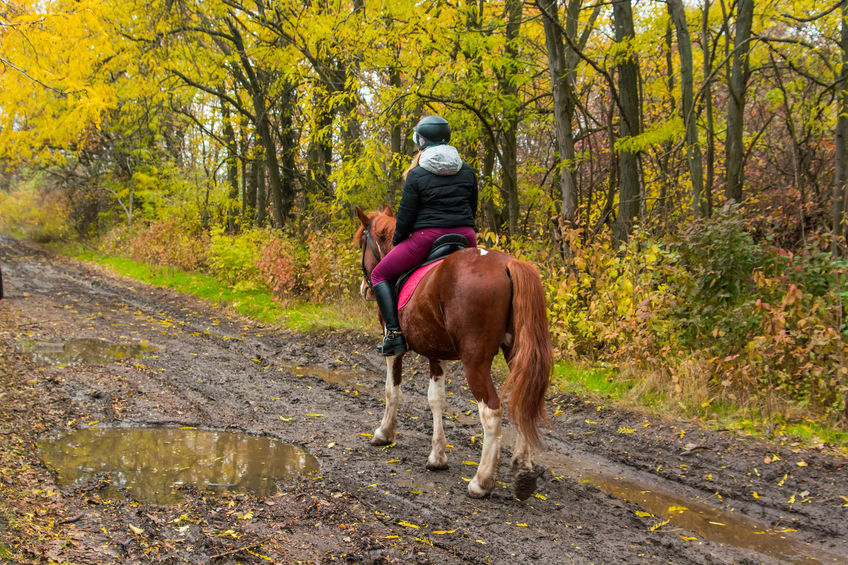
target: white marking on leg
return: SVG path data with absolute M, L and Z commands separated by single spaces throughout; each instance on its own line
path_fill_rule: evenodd
M 402 396 L 401 385 L 394 385 L 394 373 L 393 369 L 396 356 L 386 357 L 387 370 L 385 386 L 385 392 L 386 404 L 383 417 L 380 425 L 375 431 L 371 443 L 375 445 L 386 445 L 393 442 L 396 434 L 397 412 Z
M 443 414 L 446 406 L 444 361 L 441 361 L 441 373 L 431 375 L 428 391 L 428 402 L 432 412 L 433 422 L 433 431 L 431 452 L 428 457 L 427 468 L 431 470 L 442 470 L 447 468 L 447 458 L 445 453 L 446 441 L 443 425 Z
M 512 469 L 514 474 L 515 474 L 525 471 L 532 472 L 533 470 L 531 452 L 529 445 L 520 430 L 516 430 L 513 448 Z
M 494 489 L 496 476 L 500 460 L 502 433 L 502 424 L 503 406 L 495 410 L 488 407 L 483 401 L 478 404 L 480 418 L 484 431 L 483 448 L 480 462 L 476 473 L 468 487 L 469 495 L 476 498 L 487 496 Z
M 485 249 L 481 248 L 477 247 L 478 251 L 481 256 L 484 256 L 489 252 Z

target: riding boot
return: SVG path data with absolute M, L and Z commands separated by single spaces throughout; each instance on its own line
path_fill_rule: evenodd
M 373 292 L 375 296 L 378 307 L 385 323 L 386 333 L 382 344 L 377 347 L 378 352 L 385 356 L 394 356 L 408 351 L 399 325 L 397 306 L 397 296 L 394 288 L 391 282 L 383 281 L 373 286 Z

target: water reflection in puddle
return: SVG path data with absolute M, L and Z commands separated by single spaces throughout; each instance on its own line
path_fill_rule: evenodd
M 276 490 L 275 482 L 289 480 L 318 470 L 318 460 L 298 447 L 270 438 L 231 432 L 207 431 L 194 429 L 157 427 L 153 428 L 94 428 L 79 430 L 38 444 L 46 465 L 56 471 L 61 486 L 81 486 L 91 483 L 100 475 L 108 477 L 109 486 L 105 489 L 104 496 L 119 497 L 123 488 L 133 499 L 158 504 L 175 504 L 183 498 L 176 489 L 181 485 L 190 485 L 196 488 L 248 492 L 261 496 L 273 495 Z
M 67 365 L 80 363 L 93 364 L 105 364 L 129 358 L 138 358 L 155 350 L 152 346 L 143 344 L 118 344 L 99 339 L 77 338 L 63 341 L 26 339 L 18 341 L 18 350 L 28 355 L 37 363 L 59 365 L 63 364 Z
M 824 563 L 845 562 L 845 558 L 814 547 L 792 537 L 792 528 L 769 528 L 750 519 L 653 485 L 642 483 L 636 480 L 601 472 L 589 462 L 567 457 L 557 453 L 545 452 L 536 455 L 536 461 L 550 470 L 555 475 L 565 475 L 577 480 L 584 481 L 619 499 L 637 504 L 656 517 L 657 524 L 668 520 L 669 525 L 676 526 L 695 533 L 702 539 L 740 548 L 753 550 L 767 556 L 794 563 Z

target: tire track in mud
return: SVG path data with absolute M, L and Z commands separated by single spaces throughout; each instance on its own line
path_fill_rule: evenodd
M 471 500 L 464 492 L 480 454 L 479 426 L 458 364 L 448 372 L 448 409 L 445 422 L 451 468 L 437 474 L 423 469 L 430 443 L 431 417 L 426 399 L 426 363 L 412 358 L 406 364 L 397 444 L 389 448 L 371 448 L 367 436 L 380 421 L 384 372 L 380 358 L 370 352 L 370 337 L 348 334 L 298 336 L 246 321 L 201 301 L 110 275 L 105 270 L 57 257 L 27 243 L 2 236 L 0 244 L 7 294 L 3 306 L 18 310 L 19 332 L 46 337 L 96 337 L 119 343 L 147 341 L 157 349 L 151 357 L 109 368 L 106 375 L 69 377 L 68 393 L 93 418 L 108 423 L 171 423 L 271 435 L 305 447 L 321 461 L 321 480 L 328 490 L 343 491 L 371 511 L 371 518 L 442 562 L 470 563 L 511 562 L 641 562 L 710 563 L 809 562 L 805 556 L 825 562 L 848 557 L 848 513 L 838 497 L 848 495 L 848 474 L 845 459 L 748 440 L 699 428 L 691 422 L 669 422 L 618 410 L 600 409 L 571 397 L 552 399 L 552 427 L 545 432 L 549 450 L 537 460 L 546 467 L 537 496 L 521 503 L 512 498 L 509 470 L 510 444 L 505 444 L 496 492 L 487 500 Z M 635 494 L 615 492 L 616 479 L 666 496 L 670 507 L 706 505 L 721 512 L 707 518 L 744 516 L 731 527 L 752 530 L 742 542 L 726 535 L 721 543 L 703 539 L 709 532 L 693 532 L 691 523 L 667 520 L 668 512 L 648 511 Z M 784 501 L 807 491 L 807 502 L 792 506 Z M 777 455 L 775 462 L 763 464 L 763 455 Z

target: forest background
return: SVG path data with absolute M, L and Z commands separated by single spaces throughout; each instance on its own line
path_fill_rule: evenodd
M 268 292 L 282 302 L 341 304 L 358 293 L 360 251 L 352 245 L 356 204 L 370 210 L 398 204 L 403 172 L 414 150 L 411 129 L 424 114 L 440 113 L 453 125 L 452 143 L 478 173 L 481 191 L 478 226 L 482 243 L 535 262 L 543 276 L 557 356 L 617 367 L 605 375 L 648 397 L 661 397 L 680 413 L 713 417 L 729 407 L 748 409 L 767 432 L 794 422 L 817 422 L 845 430 L 848 423 L 848 338 L 845 246 L 848 160 L 848 0 L 616 1 L 292 0 L 0 0 L 0 228 L 41 241 L 75 239 L 100 253 L 216 277 L 235 290 Z

